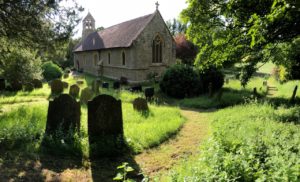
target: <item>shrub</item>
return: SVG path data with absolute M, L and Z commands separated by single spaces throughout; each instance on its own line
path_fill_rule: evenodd
M 204 93 L 208 92 L 209 83 L 212 83 L 212 90 L 213 92 L 217 91 L 222 88 L 222 87 L 224 83 L 224 77 L 223 73 L 215 68 L 211 68 L 205 71 L 205 72 L 200 74 L 201 79 L 202 77 L 203 85 L 203 91 Z
M 43 74 L 44 77 L 47 81 L 56 79 L 61 78 L 61 77 L 63 73 L 62 69 L 58 66 L 52 62 L 51 61 L 47 61 L 49 62 L 45 62 L 42 66 Z
M 10 83 L 19 82 L 22 84 L 28 82 L 29 82 L 34 79 L 40 79 L 41 77 L 41 61 L 36 55 L 36 54 L 27 50 L 21 49 L 15 50 L 17 49 L 12 48 L 12 50 L 3 59 L 0 65 L 0 75 L 1 75 Z

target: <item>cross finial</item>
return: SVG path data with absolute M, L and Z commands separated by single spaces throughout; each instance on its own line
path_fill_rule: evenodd
M 156 9 L 157 11 L 160 4 L 159 5 L 158 0 L 155 4 L 156 5 Z

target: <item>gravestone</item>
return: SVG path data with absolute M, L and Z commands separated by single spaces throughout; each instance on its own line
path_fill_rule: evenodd
M 63 78 L 66 79 L 69 77 L 69 73 L 64 73 Z
M 78 85 L 74 84 L 75 85 L 70 86 L 69 93 L 72 97 L 77 98 L 79 95 L 80 89 Z
M 42 88 L 43 86 L 43 84 L 41 80 L 35 79 L 32 81 L 32 83 L 35 89 L 36 88 Z
M 122 115 L 121 100 L 117 100 L 113 97 L 108 95 L 98 95 L 98 96 L 93 99 L 93 100 L 88 102 L 88 130 L 89 138 L 90 142 L 96 141 L 98 137 L 109 136 L 117 136 L 115 137 L 123 136 L 123 124 Z
M 89 100 L 91 100 L 93 96 L 93 93 L 91 89 L 87 87 L 88 88 L 83 89 L 81 92 L 80 98 L 80 102 L 84 104 L 87 104 Z
M 68 94 L 63 94 L 58 97 L 53 100 L 54 101 L 49 101 L 46 129 L 46 134 L 50 135 L 51 134 L 55 134 L 56 131 L 60 129 L 63 133 L 66 133 L 70 131 L 75 132 L 79 131 L 80 127 L 80 117 L 81 113 L 80 108 L 80 103 L 78 102 Z
M 64 88 L 63 86 L 64 86 L 62 81 L 58 79 L 51 81 L 51 93 L 54 94 L 58 94 L 62 93 Z
M 290 102 L 293 103 L 295 102 L 296 95 L 298 87 L 297 85 L 296 85 L 293 91 L 292 98 L 291 96 Z
M 99 93 L 99 86 L 100 86 L 98 81 L 96 80 L 95 79 L 92 83 L 92 90 L 97 96 Z
M 128 79 L 127 78 L 122 76 L 121 78 L 120 76 L 120 84 L 125 85 L 129 84 L 128 83 Z
M 24 91 L 29 92 L 33 91 L 34 89 L 34 85 L 31 83 L 28 83 L 24 84 Z
M 120 82 L 119 81 L 115 81 L 113 84 L 113 89 L 120 89 Z
M 257 88 L 255 86 L 253 89 L 253 96 L 256 97 L 258 96 Z
M 17 81 L 12 82 L 10 83 L 11 87 L 11 91 L 18 91 L 22 90 L 23 86 L 21 82 Z
M 5 79 L 1 78 L 0 79 L 0 91 L 5 90 Z
M 142 86 L 140 85 L 134 85 L 136 86 L 132 86 L 130 89 L 131 92 L 142 92 Z
M 144 98 L 136 98 L 135 100 L 134 98 L 133 105 L 134 110 L 141 111 L 147 111 L 149 110 L 147 102 Z
M 102 84 L 102 88 L 107 88 L 108 90 L 109 86 L 109 83 L 107 82 L 103 82 Z
M 229 78 L 226 78 L 225 81 L 226 84 L 229 84 Z
M 263 82 L 263 86 L 267 86 L 267 80 L 264 80 Z
M 68 88 L 69 84 L 68 83 L 63 81 L 62 84 L 63 82 L 63 87 L 66 88 Z
M 154 87 L 146 87 L 144 91 L 146 99 L 149 100 L 151 100 L 153 98 L 154 94 Z

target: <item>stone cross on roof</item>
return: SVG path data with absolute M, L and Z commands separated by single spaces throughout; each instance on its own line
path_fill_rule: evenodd
M 157 11 L 160 4 L 159 5 L 158 0 L 155 4 L 156 5 L 156 9 Z

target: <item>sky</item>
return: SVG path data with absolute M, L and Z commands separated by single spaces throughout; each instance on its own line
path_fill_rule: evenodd
M 157 0 L 77 0 L 76 2 L 80 5 L 85 9 L 80 15 L 83 19 L 89 11 L 94 18 L 96 22 L 96 28 L 102 26 L 106 28 L 113 25 L 129 20 L 145 15 L 153 13 L 156 9 L 156 4 Z M 165 21 L 170 20 L 174 18 L 178 18 L 180 13 L 183 9 L 187 7 L 186 0 L 158 0 L 159 6 L 159 10 L 161 14 Z M 82 31 L 82 24 L 80 23 L 77 27 L 75 31 L 77 31 L 74 37 L 81 37 Z

